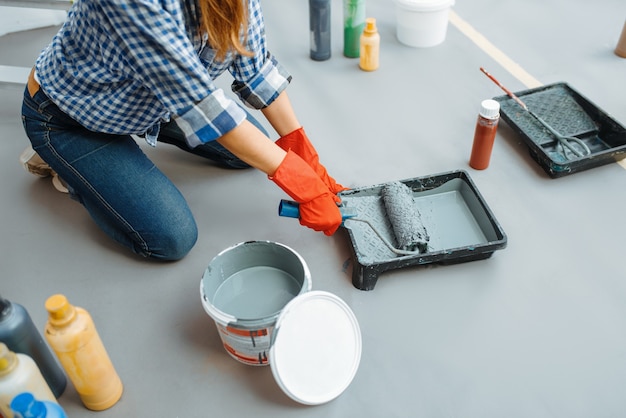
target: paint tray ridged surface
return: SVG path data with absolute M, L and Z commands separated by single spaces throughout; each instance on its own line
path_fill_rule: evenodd
M 432 263 L 451 264 L 488 258 L 497 250 L 505 247 L 507 240 L 504 232 L 467 173 L 462 170 L 424 177 L 402 180 L 411 190 L 423 224 L 430 237 L 427 251 L 413 255 L 398 255 L 388 248 L 368 224 L 347 219 L 343 225 L 347 231 L 352 245 L 354 264 L 352 281 L 354 286 L 362 290 L 372 290 L 380 274 L 389 270 Z M 353 189 L 340 193 L 344 205 L 358 213 L 358 217 L 367 219 L 390 243 L 395 242 L 393 228 L 386 214 L 381 194 L 384 184 Z
M 541 126 L 534 118 L 507 95 L 500 96 L 493 98 L 501 104 L 501 116 L 514 131 L 520 135 L 528 146 L 532 158 L 537 161 L 550 177 L 556 178 L 620 160 L 626 157 L 626 129 L 594 104 L 565 83 L 557 83 L 515 93 L 527 106 L 530 110 L 536 114 L 562 135 L 580 138 L 588 147 L 591 154 L 580 157 L 566 158 L 554 138 L 547 129 Z

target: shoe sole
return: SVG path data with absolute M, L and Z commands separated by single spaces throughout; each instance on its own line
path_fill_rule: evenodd
M 47 163 L 45 163 L 33 149 L 30 145 L 20 154 L 19 160 L 22 165 L 27 171 L 36 176 L 41 177 L 47 177 L 52 176 L 54 172 Z
M 69 191 L 64 182 L 55 172 L 52 178 L 52 183 L 55 189 L 60 192 L 65 194 L 69 193 Z

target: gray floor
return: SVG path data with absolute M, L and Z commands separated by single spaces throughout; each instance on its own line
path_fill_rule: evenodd
M 352 286 L 349 242 L 343 231 L 329 238 L 275 215 L 277 203 L 285 195 L 259 172 L 227 172 L 165 145 L 145 151 L 179 186 L 197 217 L 201 238 L 192 252 L 181 262 L 166 264 L 148 262 L 126 253 L 100 233 L 81 206 L 55 191 L 48 180 L 34 179 L 19 166 L 17 157 L 27 143 L 18 118 L 22 86 L 2 86 L 0 106 L 0 181 L 2 185 L 1 294 L 26 306 L 41 330 L 45 322 L 44 300 L 53 293 L 64 293 L 74 303 L 89 310 L 126 388 L 122 400 L 109 410 L 96 414 L 84 409 L 71 385 L 59 401 L 70 416 L 129 417 L 263 416 L 268 417 L 619 417 L 626 412 L 626 286 L 623 253 L 626 170 L 614 163 L 559 179 L 550 179 L 530 157 L 522 140 L 502 122 L 488 170 L 474 171 L 467 166 L 477 109 L 480 100 L 503 94 L 478 69 L 483 65 L 514 92 L 525 86 L 452 25 L 444 45 L 426 49 L 409 48 L 397 43 L 392 1 L 369 0 L 368 14 L 377 18 L 381 36 L 381 68 L 372 74 L 359 71 L 356 61 L 341 57 L 341 7 L 333 3 L 333 58 L 327 62 L 312 62 L 308 57 L 308 13 L 306 0 L 264 3 L 270 47 L 295 76 L 289 92 L 303 125 L 316 143 L 324 163 L 340 182 L 355 187 L 461 169 L 467 170 L 507 234 L 508 246 L 487 260 L 456 265 L 408 268 L 382 274 L 374 291 L 363 292 Z M 307 408 L 289 400 L 274 382 L 270 369 L 245 366 L 229 358 L 221 345 L 213 322 L 200 306 L 199 281 L 210 259 L 229 245 L 252 239 L 280 241 L 302 254 L 312 271 L 314 289 L 330 291 L 346 301 L 358 317 L 363 337 L 362 363 L 353 382 L 340 397 L 325 405 Z M 626 61 L 612 54 L 625 20 L 623 0 L 477 1 L 457 1 L 455 12 L 541 83 L 567 82 L 621 122 L 626 124 Z M 54 27 L 0 37 L 2 64 L 29 66 L 54 32 Z

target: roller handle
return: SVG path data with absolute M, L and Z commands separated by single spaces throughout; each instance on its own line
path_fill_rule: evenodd
M 278 214 L 282 217 L 299 218 L 299 205 L 297 202 L 283 199 L 279 202 Z M 352 218 L 357 216 L 356 212 L 345 207 L 339 207 L 342 216 L 342 220 Z
M 279 216 L 284 217 L 295 218 L 299 218 L 299 205 L 297 202 L 284 199 L 280 201 L 278 211 Z

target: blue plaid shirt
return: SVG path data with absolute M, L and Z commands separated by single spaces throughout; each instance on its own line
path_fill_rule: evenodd
M 215 52 L 197 30 L 197 12 L 195 0 L 77 0 L 70 9 L 65 23 L 36 61 L 36 76 L 43 90 L 61 109 L 88 129 L 104 133 L 145 135 L 149 143 L 155 146 L 159 123 L 173 119 L 185 134 L 188 143 L 192 147 L 218 138 L 244 121 L 246 117 L 245 111 L 215 86 L 213 80 L 227 69 L 234 76 L 232 89 L 245 104 L 252 108 L 260 109 L 271 103 L 289 84 L 291 77 L 266 49 L 264 24 L 259 0 L 249 0 L 249 21 L 246 47 L 255 54 L 252 58 L 231 53 L 222 61 L 215 60 Z

